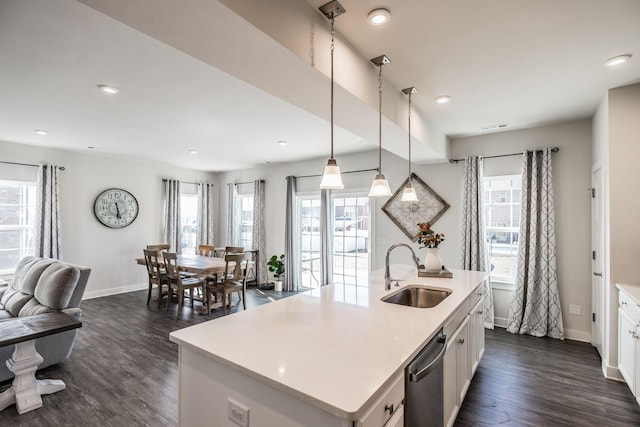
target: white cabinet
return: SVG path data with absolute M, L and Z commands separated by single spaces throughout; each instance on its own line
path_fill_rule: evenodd
M 485 342 L 484 317 L 483 304 L 483 300 L 481 297 L 480 299 L 471 310 L 469 314 L 469 369 L 470 367 L 469 375 L 470 379 L 475 374 L 481 358 L 484 352 Z
M 402 403 L 404 399 L 404 372 L 398 376 L 389 387 L 385 390 L 383 394 L 372 406 L 368 412 L 364 415 L 359 423 L 359 427 L 367 427 L 394 426 L 397 421 L 391 422 L 393 420 L 397 420 L 398 416 L 403 422 L 403 407 Z
M 403 427 L 404 425 L 404 415 L 403 411 L 405 407 L 401 406 L 394 412 L 394 415 L 392 416 L 384 427 Z
M 627 383 L 630 389 L 640 404 L 640 305 L 637 300 L 632 294 L 626 291 L 634 291 L 633 287 L 628 289 L 618 286 L 620 290 L 619 295 L 618 318 L 618 367 L 621 374 Z
M 444 402 L 444 425 L 449 427 L 453 425 L 468 389 L 473 375 L 478 365 L 484 351 L 484 343 L 485 339 L 484 332 L 482 286 L 481 284 L 468 298 L 466 302 L 450 319 L 445 326 L 445 333 L 449 334 L 449 339 L 444 359 L 444 380 L 443 384 Z

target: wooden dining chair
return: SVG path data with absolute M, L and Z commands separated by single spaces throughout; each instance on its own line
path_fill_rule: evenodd
M 199 245 L 198 248 L 198 254 L 202 256 L 214 257 L 215 248 L 213 245 Z
M 238 254 L 229 254 L 225 256 L 225 261 L 226 265 L 224 278 L 221 283 L 217 283 L 207 284 L 206 291 L 209 296 L 207 304 L 209 313 L 211 308 L 212 294 L 216 294 L 223 303 L 223 315 L 226 315 L 226 305 L 231 303 L 233 293 L 238 293 L 239 299 L 242 301 L 243 307 L 246 311 L 246 270 L 243 266 L 251 255 L 247 253 L 240 253 Z
M 169 291 L 168 281 L 168 277 L 164 268 L 161 268 L 161 265 L 158 260 L 158 251 L 154 250 L 148 250 L 144 249 L 143 251 L 148 274 L 148 279 L 149 283 L 147 303 L 148 306 L 151 298 L 153 285 L 155 285 L 158 289 L 157 300 L 158 298 L 158 307 L 160 307 L 163 293 L 163 286 L 166 286 Z
M 167 252 L 163 254 L 163 255 L 168 281 L 169 290 L 166 307 L 168 312 L 170 302 L 173 298 L 173 290 L 176 291 L 178 299 L 178 309 L 177 316 L 181 313 L 184 301 L 184 294 L 186 290 L 189 290 L 189 295 L 192 309 L 194 305 L 194 289 L 200 288 L 205 292 L 204 286 L 205 282 L 203 277 L 183 277 L 180 273 L 177 263 L 177 253 Z
M 165 252 L 170 250 L 170 244 L 154 244 L 152 245 L 147 245 L 147 250 L 161 251 Z

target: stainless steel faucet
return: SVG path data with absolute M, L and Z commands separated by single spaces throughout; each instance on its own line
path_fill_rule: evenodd
M 412 247 L 404 243 L 396 243 L 389 247 L 386 254 L 385 263 L 385 272 L 384 276 L 385 282 L 385 289 L 390 291 L 391 287 L 391 283 L 394 279 L 393 280 L 390 276 L 389 261 L 389 257 L 392 250 L 400 246 L 406 247 L 411 251 L 416 268 L 420 269 L 419 268 L 419 259 L 416 255 Z

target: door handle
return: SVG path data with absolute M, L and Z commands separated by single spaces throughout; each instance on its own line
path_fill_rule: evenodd
M 599 273 L 594 272 L 593 275 L 598 277 L 602 277 L 603 275 L 601 272 Z
M 447 346 L 448 339 L 447 335 L 441 335 L 438 339 L 438 343 L 442 343 L 442 348 L 439 353 L 428 366 L 424 367 L 420 371 L 416 372 L 409 372 L 409 380 L 412 382 L 419 382 L 423 378 L 428 375 L 444 356 Z

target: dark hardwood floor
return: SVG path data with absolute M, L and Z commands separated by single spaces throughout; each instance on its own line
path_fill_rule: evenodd
M 455 427 L 506 426 L 640 426 L 640 408 L 626 384 L 604 378 L 600 368 L 601 360 L 596 350 L 591 344 L 568 340 L 563 341 L 508 333 L 505 329 L 497 328 L 486 333 L 486 350 L 470 386 L 468 393 L 455 423 Z
M 62 378 L 68 386 L 65 391 L 43 397 L 44 407 L 23 415 L 17 415 L 14 405 L 0 412 L 0 426 L 36 427 L 41 426 L 177 426 L 177 346 L 168 340 L 168 332 L 221 316 L 223 310 L 215 310 L 210 316 L 200 316 L 186 306 L 176 321 L 176 304 L 167 312 L 152 305 L 146 307 L 146 291 L 140 291 L 83 301 L 83 322 L 70 362 L 39 371 L 38 378 Z M 599 368 L 599 356 L 589 344 L 513 335 L 498 329 L 487 333 L 487 348 L 456 422 L 456 426 L 623 426 L 640 425 L 640 409 L 625 384 L 604 379 Z M 248 295 L 248 308 L 288 294 L 251 289 Z M 8 387 L 10 382 L 0 383 L 0 391 Z M 255 325 L 256 328 L 267 328 L 271 325 Z

